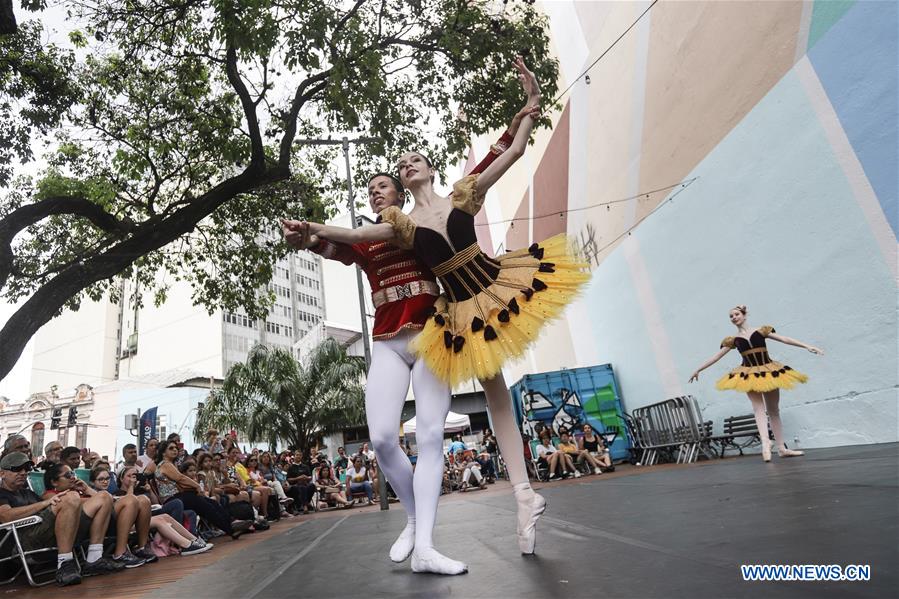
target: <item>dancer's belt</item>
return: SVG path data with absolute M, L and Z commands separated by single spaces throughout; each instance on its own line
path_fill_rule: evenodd
M 740 353 L 743 358 L 743 365 L 748 366 L 760 366 L 772 362 L 766 348 L 762 347 L 763 348 L 753 348 Z
M 372 301 L 375 308 L 387 303 L 424 294 L 437 296 L 441 293 L 439 287 L 435 282 L 429 281 L 415 281 L 405 284 L 385 288 L 372 293 Z

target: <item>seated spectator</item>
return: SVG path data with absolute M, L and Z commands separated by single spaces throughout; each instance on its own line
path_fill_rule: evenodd
M 60 454 L 60 462 L 65 464 L 73 471 L 79 468 L 81 464 L 81 452 L 77 447 L 69 446 L 63 449 Z
M 33 466 L 27 455 L 20 452 L 11 452 L 0 460 L 0 522 L 5 523 L 33 515 L 41 516 L 41 523 L 23 528 L 17 532 L 24 550 L 29 551 L 56 546 L 58 550 L 56 581 L 61 586 L 80 583 L 82 577 L 122 570 L 124 565 L 103 556 L 103 541 L 113 509 L 113 498 L 107 494 L 97 494 L 84 500 L 74 490 L 56 493 L 43 500 L 27 487 L 27 477 Z M 73 554 L 74 544 L 85 537 L 89 538 L 87 557 L 79 570 Z
M 159 441 L 155 438 L 151 438 L 147 440 L 144 454 L 137 458 L 137 463 L 145 472 L 152 473 L 155 468 L 155 457 L 158 450 Z
M 104 469 L 108 472 L 111 472 L 111 468 L 110 463 L 102 459 L 98 459 L 94 464 L 92 470 L 100 469 Z M 114 495 L 118 490 L 117 483 L 114 476 L 110 479 L 108 488 L 106 489 L 109 493 Z
M 364 442 L 360 448 L 358 454 L 363 458 L 364 464 L 368 465 L 371 460 L 375 458 L 375 451 L 371 450 L 370 446 L 368 442 Z
M 100 455 L 96 452 L 85 452 L 83 456 L 83 460 L 84 468 L 89 470 L 93 468 L 100 459 Z
M 583 428 L 584 435 L 580 438 L 579 448 L 588 452 L 597 464 L 601 472 L 603 468 L 611 472 L 615 470 L 610 457 L 610 453 L 602 436 L 595 434 L 592 426 L 584 423 Z
M 60 456 L 63 446 L 57 441 L 52 441 L 47 443 L 44 450 L 44 457 L 42 462 L 36 468 L 44 471 L 49 463 L 55 463 L 60 461 Z
M 147 563 L 155 562 L 158 558 L 149 548 L 149 531 L 151 524 L 151 501 L 147 495 L 134 495 L 133 488 L 131 493 L 120 495 L 116 484 L 116 491 L 110 490 L 112 475 L 109 470 L 101 466 L 91 470 L 90 479 L 90 487 L 97 492 L 107 492 L 114 496 L 114 515 L 117 544 L 113 559 L 119 560 L 115 557 L 119 554 L 119 536 L 124 537 L 124 553 L 143 560 Z M 138 549 L 132 552 L 128 549 L 127 541 L 131 526 L 121 532 L 119 515 L 128 508 L 136 512 L 136 519 L 133 524 L 137 534 Z
M 201 448 L 204 451 L 211 454 L 223 452 L 223 446 L 221 441 L 219 438 L 219 432 L 215 429 L 211 429 L 207 431 L 205 441 Z
M 253 501 L 255 506 L 263 518 L 269 519 L 268 504 L 273 491 L 258 472 L 258 458 L 251 455 L 245 459 L 243 472 L 246 473 L 245 483 L 253 492 Z
M 143 467 L 138 462 L 138 456 L 136 444 L 130 443 L 124 446 L 122 452 L 123 460 L 122 464 L 118 467 L 119 477 L 123 468 L 130 466 L 136 467 L 139 473 L 143 471 Z
M 580 464 L 586 461 L 590 466 L 594 468 L 596 474 L 601 474 L 601 472 L 596 464 L 595 460 L 584 450 L 579 449 L 576 443 L 570 437 L 568 432 L 561 433 L 558 449 L 564 453 L 566 458 L 570 459 L 572 463 L 576 462 Z M 574 476 L 578 479 L 581 475 L 579 470 L 575 467 L 574 472 Z
M 178 443 L 174 441 L 167 441 L 160 445 L 157 457 L 157 467 L 155 475 L 160 498 L 164 503 L 174 498 L 180 499 L 185 508 L 192 510 L 212 525 L 231 535 L 234 539 L 238 538 L 252 526 L 252 521 L 236 521 L 233 526 L 229 515 L 220 504 L 199 494 L 200 486 L 198 482 L 182 474 L 175 465 L 174 461 L 179 453 Z
M 367 505 L 373 504 L 373 491 L 372 484 L 369 478 L 369 473 L 363 462 L 363 458 L 357 455 L 354 459 L 352 466 L 347 470 L 346 479 L 348 486 L 350 495 L 359 492 L 365 492 L 367 499 Z
M 325 463 L 318 468 L 316 479 L 317 488 L 321 499 L 325 502 L 332 501 L 342 507 L 351 507 L 355 504 L 355 500 L 348 500 L 342 489 L 343 485 L 334 476 L 332 468 Z
M 130 502 L 126 509 L 114 510 L 107 522 L 107 535 L 116 537 L 116 543 L 112 561 L 122 564 L 126 568 L 133 568 L 143 566 L 145 561 L 131 554 L 127 543 L 128 535 L 133 525 L 140 530 L 139 521 L 139 511 L 136 503 Z M 112 497 L 109 493 L 97 491 L 82 480 L 77 478 L 66 464 L 60 463 L 53 465 L 44 472 L 45 492 L 43 498 L 47 499 L 61 493 L 70 493 L 78 495 L 83 500 L 87 500 L 98 495 Z M 146 526 L 149 522 L 149 511 L 147 511 Z M 108 475 L 108 471 L 103 471 Z
M 495 483 L 496 477 L 496 473 L 493 458 L 486 445 L 479 454 L 475 458 L 481 469 L 481 472 L 489 484 Z
M 312 472 L 310 467 L 303 459 L 303 454 L 301 450 L 294 451 L 294 462 L 289 466 L 286 474 L 287 480 L 290 486 L 287 491 L 287 494 L 294 499 L 294 505 L 305 514 L 309 511 L 310 505 L 316 489 L 312 479 Z
M 449 465 L 445 462 L 444 467 L 442 486 L 442 494 L 447 494 L 451 493 L 454 489 L 455 485 L 455 481 L 454 472 Z
M 267 516 L 267 504 L 268 497 L 271 493 L 271 490 L 267 488 L 263 489 L 253 483 L 250 479 L 249 473 L 244 463 L 240 462 L 240 449 L 234 445 L 229 452 L 227 459 L 229 479 L 237 483 L 242 491 L 246 493 L 250 499 L 252 505 L 256 508 L 264 520 Z
M 219 487 L 221 478 L 219 473 L 214 466 L 214 461 L 213 456 L 208 453 L 202 453 L 198 456 L 197 463 L 197 481 L 200 482 L 202 494 L 217 501 L 222 504 L 222 497 L 224 493 Z
M 369 462 L 368 466 L 369 478 L 372 485 L 375 501 L 380 501 L 379 488 L 379 476 L 380 474 L 376 457 Z
M 566 457 L 563 452 L 559 452 L 552 443 L 550 434 L 548 429 L 544 428 L 541 432 L 540 441 L 536 448 L 539 462 L 549 468 L 549 481 L 557 478 L 567 473 L 567 465 Z M 570 470 L 574 470 L 573 463 Z
M 181 523 L 172 516 L 166 513 L 153 514 L 150 520 L 150 528 L 162 537 L 178 547 L 181 555 L 191 555 L 204 552 L 212 549 L 213 545 L 194 535 L 183 527 Z M 118 497 L 135 496 L 135 490 L 138 485 L 137 477 L 139 473 L 137 465 L 130 465 L 123 468 L 120 475 Z M 134 553 L 140 557 L 144 557 L 143 553 L 150 553 L 154 559 L 158 556 L 147 545 Z M 116 504 L 120 503 L 120 499 Z
M 33 460 L 30 443 L 27 438 L 20 434 L 12 434 L 5 440 L 2 453 L 0 454 L 0 458 L 13 452 L 19 452 L 25 454 L 29 460 Z
M 333 464 L 334 469 L 339 473 L 344 471 L 348 468 L 349 464 L 349 459 L 347 455 L 344 447 L 338 447 L 337 451 L 338 455 Z
M 467 448 L 465 444 L 462 440 L 462 436 L 459 434 L 453 436 L 453 440 L 449 447 L 448 451 L 449 455 L 454 456 L 460 451 L 465 451 Z
M 470 485 L 469 480 L 473 475 L 478 486 L 482 489 L 486 487 L 486 481 L 482 475 L 479 463 L 473 459 L 464 451 L 459 451 L 455 454 L 454 467 L 461 481 L 461 492 L 467 491 Z
M 293 504 L 294 500 L 286 495 L 284 488 L 284 484 L 286 484 L 286 477 L 284 477 L 284 482 L 281 481 L 276 474 L 277 469 L 273 462 L 271 453 L 266 451 L 261 453 L 258 458 L 257 471 L 263 482 L 270 487 L 277 496 L 282 508 L 282 516 L 288 513 L 287 508 Z
M 250 493 L 236 471 L 229 463 L 226 457 L 220 454 L 216 454 L 213 458 L 213 468 L 217 466 L 219 475 L 217 488 L 222 490 L 227 496 L 228 501 L 222 503 L 251 502 Z

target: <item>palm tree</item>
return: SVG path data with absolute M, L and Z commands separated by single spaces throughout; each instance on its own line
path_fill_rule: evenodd
M 198 441 L 209 428 L 233 428 L 244 432 L 250 443 L 267 442 L 273 447 L 280 441 L 307 451 L 318 437 L 364 423 L 364 398 L 365 364 L 362 358 L 347 355 L 344 349 L 333 339 L 326 339 L 314 349 L 305 364 L 301 364 L 287 351 L 259 345 L 252 348 L 245 363 L 236 364 L 228 372 L 221 389 L 214 392 L 198 416 L 194 432 Z

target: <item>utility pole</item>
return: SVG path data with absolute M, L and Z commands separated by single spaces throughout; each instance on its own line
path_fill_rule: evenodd
M 341 145 L 345 159 L 347 183 L 347 197 L 352 229 L 356 229 L 360 225 L 357 221 L 354 202 L 350 154 L 350 144 L 362 144 L 381 143 L 382 139 L 370 137 L 361 137 L 353 139 L 344 136 L 341 140 L 321 139 L 300 139 L 295 142 L 302 145 Z M 367 371 L 371 365 L 371 351 L 365 303 L 365 295 L 361 269 L 357 263 L 356 268 L 357 289 L 359 304 L 362 336 L 366 369 Z M 380 510 L 389 510 L 386 486 L 386 478 L 381 471 L 378 491 L 380 498 Z

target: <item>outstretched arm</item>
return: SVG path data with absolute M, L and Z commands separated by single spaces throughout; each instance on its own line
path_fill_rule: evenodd
M 721 359 L 725 355 L 729 352 L 731 348 L 727 347 L 723 347 L 712 357 L 700 366 L 690 377 L 689 382 L 698 381 L 699 373 L 712 365 Z
M 798 347 L 805 349 L 814 354 L 823 355 L 823 350 L 794 339 L 776 334 L 777 333 L 769 333 L 767 338 L 786 344 Z
M 516 117 L 521 116 L 521 121 L 510 147 L 488 166 L 478 178 L 476 191 L 478 195 L 483 195 L 523 154 L 534 125 L 534 120 L 540 109 L 541 93 L 534 74 L 526 67 L 521 57 L 518 57 L 515 62 L 515 66 L 518 70 L 520 79 L 528 97 L 526 105 Z
M 309 222 L 302 224 L 308 228 L 309 235 L 344 243 L 353 244 L 368 241 L 389 241 L 394 239 L 394 230 L 392 225 L 387 223 L 380 223 L 351 229 Z

